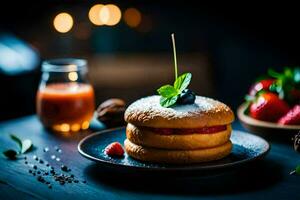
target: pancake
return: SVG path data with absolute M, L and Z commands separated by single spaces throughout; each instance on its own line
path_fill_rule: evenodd
M 144 127 L 137 127 L 129 123 L 126 129 L 126 135 L 129 140 L 133 143 L 139 145 L 147 147 L 162 148 L 160 149 L 187 150 L 209 148 L 217 146 L 224 144 L 229 140 L 231 133 L 231 126 L 227 124 L 227 129 L 224 131 L 213 133 L 206 133 L 208 134 L 200 133 L 196 133 L 180 135 L 164 135 L 156 133 Z
M 175 105 L 168 108 L 160 106 L 160 96 L 155 95 L 140 99 L 131 104 L 125 111 L 124 118 L 127 123 L 126 134 L 127 138 L 125 141 L 125 149 L 128 155 L 139 160 L 160 163 L 165 163 L 180 164 L 206 162 L 220 159 L 230 154 L 232 148 L 232 144 L 230 140 L 231 130 L 231 124 L 234 119 L 234 115 L 231 109 L 226 105 L 218 101 L 206 97 L 196 96 L 194 104 L 180 105 Z
M 133 143 L 130 140 L 126 139 L 124 143 L 125 149 L 128 155 L 138 160 L 150 162 L 160 163 L 181 164 L 187 164 L 205 162 L 221 159 L 230 154 L 232 148 L 232 144 L 230 140 L 223 145 L 211 148 L 192 150 L 168 150 L 141 146 Z

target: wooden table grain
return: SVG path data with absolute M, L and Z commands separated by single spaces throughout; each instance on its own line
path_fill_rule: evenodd
M 300 155 L 294 151 L 291 143 L 282 143 L 277 141 L 271 143 L 271 150 L 264 160 L 253 163 L 247 166 L 216 174 L 211 174 L 207 176 L 179 177 L 161 177 L 163 176 L 151 177 L 127 176 L 108 171 L 103 169 L 95 163 L 84 158 L 77 152 L 77 145 L 80 139 L 89 134 L 92 131 L 66 136 L 54 134 L 44 129 L 35 115 L 8 121 L 0 123 L 0 146 L 2 151 L 15 145 L 9 138 L 9 134 L 13 133 L 24 139 L 27 138 L 31 139 L 37 148 L 26 155 L 30 162 L 34 162 L 31 156 L 36 155 L 41 158 L 50 162 L 55 168 L 59 169 L 60 165 L 64 164 L 68 166 L 72 169 L 72 173 L 80 180 L 86 180 L 88 183 L 69 184 L 61 185 L 51 179 L 53 188 L 49 189 L 46 185 L 37 181 L 35 177 L 28 173 L 30 166 L 25 164 L 23 159 L 12 161 L 1 156 L 0 161 L 0 199 L 86 199 L 109 199 L 113 200 L 118 199 L 231 199 L 300 199 L 300 176 L 293 176 L 288 173 L 298 164 L 300 164 Z M 61 160 L 58 162 L 50 158 L 51 154 L 43 152 L 43 147 L 48 147 L 53 150 L 56 145 L 62 149 Z M 242 130 L 241 124 L 235 122 L 233 128 Z

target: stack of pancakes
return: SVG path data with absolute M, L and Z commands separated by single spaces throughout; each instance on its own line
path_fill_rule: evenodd
M 169 108 L 162 107 L 159 102 L 161 96 L 150 96 L 136 101 L 129 106 L 125 112 L 125 120 L 128 124 L 126 130 L 125 149 L 128 155 L 138 160 L 161 163 L 172 163 L 176 164 L 195 163 L 210 161 L 220 159 L 230 154 L 232 148 L 232 144 L 230 140 L 231 128 L 231 124 L 234 119 L 233 113 L 229 107 L 218 101 L 205 97 L 197 96 L 194 104 L 186 105 L 179 105 Z

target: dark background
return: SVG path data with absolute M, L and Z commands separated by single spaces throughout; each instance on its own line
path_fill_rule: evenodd
M 194 76 L 192 81 L 191 88 L 201 95 L 207 95 L 224 101 L 235 109 L 241 102 L 251 83 L 259 76 L 266 73 L 268 67 L 280 70 L 285 66 L 297 66 L 299 62 L 299 6 L 286 2 L 262 4 L 251 1 L 233 4 L 214 2 L 207 3 L 187 1 L 170 2 L 135 0 L 110 1 L 46 0 L 42 1 L 7 1 L 0 6 L 0 35 L 8 35 L 19 38 L 35 51 L 39 58 L 35 69 L 31 71 L 17 74 L 0 73 L 0 87 L 1 91 L 0 104 L 0 120 L 31 114 L 35 112 L 35 95 L 40 77 L 40 62 L 45 59 L 61 57 L 79 57 L 88 59 L 91 73 L 91 80 L 95 87 L 97 104 L 110 97 L 121 97 L 129 102 L 146 95 L 154 94 L 157 87 L 173 80 L 172 52 L 170 36 L 172 32 L 176 33 L 179 67 L 180 71 L 191 71 Z M 116 4 L 123 11 L 130 7 L 137 8 L 142 14 L 141 27 L 131 28 L 122 20 L 114 27 L 101 26 L 97 27 L 91 24 L 87 16 L 90 7 L 98 3 L 104 4 L 111 3 Z M 63 34 L 56 32 L 52 23 L 55 15 L 63 11 L 71 14 L 74 19 L 74 26 L 70 32 Z M 77 35 L 82 30 L 86 31 L 88 37 L 82 38 Z M 166 67 L 163 74 L 159 73 L 162 67 Z M 6 56 L 0 53 L 0 59 Z M 148 76 L 148 72 L 154 72 Z

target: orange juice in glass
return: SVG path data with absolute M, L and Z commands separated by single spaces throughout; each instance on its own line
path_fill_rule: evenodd
M 94 98 L 94 92 L 93 88 L 87 79 L 87 66 L 85 60 L 68 58 L 69 59 L 56 59 L 43 62 L 42 67 L 42 76 L 39 88 L 37 94 L 37 101 L 36 103 L 37 113 L 44 126 L 59 132 L 75 132 L 89 128 L 89 123 L 93 116 L 95 107 Z

